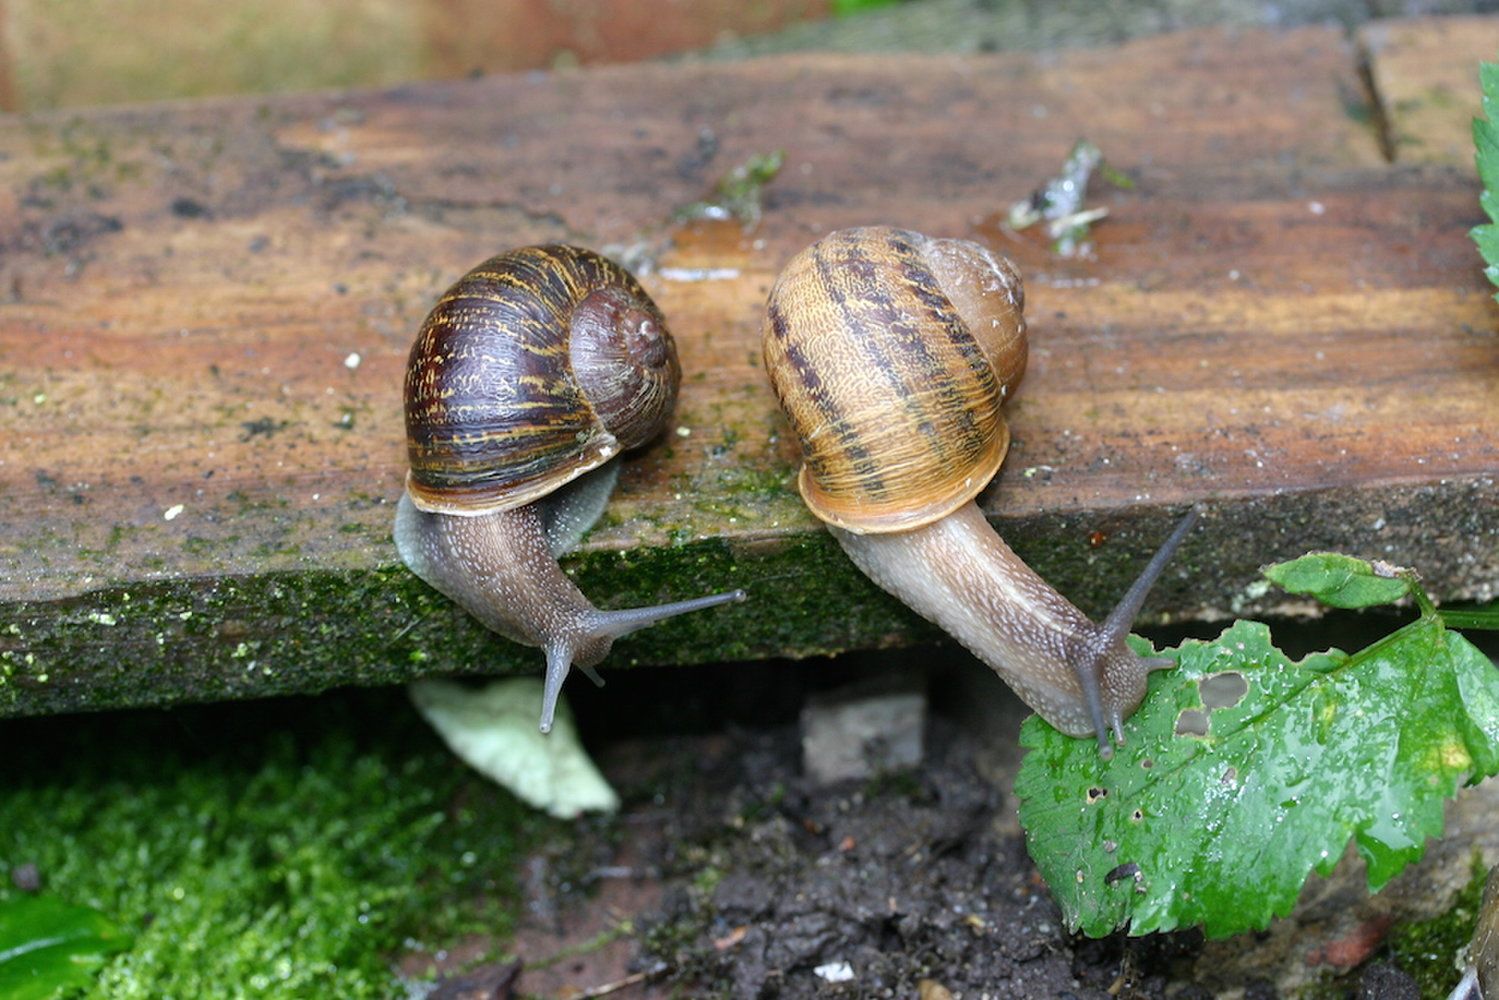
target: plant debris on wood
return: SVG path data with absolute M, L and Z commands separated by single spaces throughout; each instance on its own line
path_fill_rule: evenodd
M 1128 177 L 1108 167 L 1099 148 L 1087 139 L 1081 139 L 1074 146 L 1058 175 L 1050 179 L 1026 198 L 1014 203 L 1009 210 L 1006 222 L 1009 227 L 1017 231 L 1045 222 L 1045 231 L 1055 253 L 1063 257 L 1085 256 L 1092 251 L 1088 238 L 1092 224 L 1106 217 L 1109 210 L 1105 207 L 1085 209 L 1084 204 L 1090 179 L 1096 170 L 1116 187 L 1126 188 L 1134 186 Z
M 776 150 L 769 153 L 753 155 L 723 175 L 709 194 L 702 200 L 685 205 L 676 212 L 677 218 L 682 221 L 699 220 L 721 221 L 735 219 L 746 229 L 752 229 L 761 218 L 763 190 L 779 173 L 784 163 L 784 151 Z

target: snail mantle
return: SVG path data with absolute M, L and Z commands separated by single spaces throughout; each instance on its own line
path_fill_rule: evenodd
M 1322 547 L 1417 567 L 1439 599 L 1491 599 L 1499 572 L 1498 313 L 1465 230 L 1480 220 L 1470 157 L 1416 166 L 1350 106 L 1365 80 L 1337 30 L 1190 32 L 1050 57 L 789 57 L 734 64 L 618 67 L 342 94 L 178 103 L 0 121 L 0 716 L 257 696 L 409 680 L 428 673 L 536 671 L 535 652 L 495 637 L 400 564 L 390 533 L 407 466 L 400 389 L 411 338 L 438 294 L 477 261 L 514 246 L 565 241 L 604 251 L 633 270 L 672 326 L 684 376 L 667 430 L 628 458 L 602 521 L 562 567 L 601 607 L 618 608 L 744 587 L 750 600 L 664 623 L 620 640 L 601 670 L 641 663 L 706 663 L 936 640 L 936 633 L 859 573 L 796 495 L 797 447 L 760 368 L 759 327 L 771 281 L 799 249 L 831 230 L 880 223 L 981 242 L 1014 261 L 1024 276 L 1031 354 L 1023 385 L 1005 407 L 1011 451 L 979 505 L 1026 562 L 1090 616 L 1105 613 L 1183 510 L 1201 502 L 1205 514 L 1146 605 L 1146 619 L 1294 611 L 1256 585 L 1259 565 Z M 1004 210 L 1050 176 L 1082 135 L 1135 183 L 1089 197 L 1107 210 L 1088 256 L 1060 259 L 1039 239 L 1005 229 Z M 766 189 L 759 227 L 673 220 L 737 162 L 779 148 L 786 167 Z M 1373 78 L 1416 88 L 1409 60 L 1392 76 L 1372 47 Z M 1385 126 L 1398 132 L 1403 103 L 1387 101 Z

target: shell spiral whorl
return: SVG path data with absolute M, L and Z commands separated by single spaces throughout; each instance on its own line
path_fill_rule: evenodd
M 770 293 L 763 338 L 765 369 L 800 441 L 804 463 L 798 484 L 807 506 L 822 520 L 856 534 L 902 531 L 933 522 L 975 497 L 1000 467 L 1010 440 L 999 407 L 1024 372 L 1027 352 L 1020 278 L 1008 262 L 972 242 L 932 238 L 902 229 L 873 227 L 836 231 L 801 252 L 787 265 Z
M 669 418 L 681 376 L 675 350 L 662 315 L 638 282 L 624 269 L 591 250 L 565 245 L 525 247 L 491 258 L 469 272 L 443 295 L 423 324 L 410 352 L 404 388 L 409 462 L 408 489 L 416 506 L 425 511 L 473 515 L 525 505 L 659 433 Z

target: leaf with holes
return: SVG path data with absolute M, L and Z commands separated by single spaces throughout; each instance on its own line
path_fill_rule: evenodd
M 1211 937 L 1258 929 L 1291 910 L 1309 873 L 1330 874 L 1351 837 L 1367 866 L 1370 889 L 1377 889 L 1423 853 L 1425 840 L 1442 831 L 1442 804 L 1460 785 L 1499 772 L 1499 671 L 1468 641 L 1428 614 L 1356 655 L 1331 650 L 1294 662 L 1273 646 L 1266 625 L 1241 620 L 1211 642 L 1191 641 L 1163 654 L 1177 661 L 1176 669 L 1154 674 L 1143 706 L 1126 724 L 1127 743 L 1105 761 L 1092 741 L 1062 736 L 1038 718 L 1027 719 L 1020 738 L 1028 751 L 1015 784 L 1029 849 L 1071 927 L 1097 937 L 1125 927 L 1135 935 L 1201 924 Z

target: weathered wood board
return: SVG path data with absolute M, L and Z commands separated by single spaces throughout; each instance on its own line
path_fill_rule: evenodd
M 798 460 L 758 366 L 758 322 L 766 289 L 790 254 L 833 227 L 882 222 L 982 240 L 1017 259 L 1027 279 L 1032 365 L 1009 412 L 1015 444 L 983 504 L 1021 553 L 1087 610 L 1106 608 L 1187 504 L 1205 501 L 1209 513 L 1151 603 L 1157 615 L 1220 615 L 1288 607 L 1254 585 L 1259 564 L 1323 546 L 1418 566 L 1439 598 L 1491 598 L 1499 571 L 1498 314 L 1465 231 L 1480 219 L 1471 167 L 1408 169 L 1383 159 L 1353 45 L 1331 28 L 1287 32 L 1195 32 L 1056 56 L 783 58 L 708 66 L 644 66 L 492 78 L 374 92 L 154 106 L 51 117 L 0 118 L 0 715 L 257 695 L 403 680 L 428 672 L 536 669 L 538 655 L 488 635 L 399 566 L 388 533 L 404 470 L 399 386 L 411 335 L 436 294 L 472 264 L 511 244 L 566 239 L 608 249 L 636 267 L 672 324 L 686 376 L 674 432 L 630 461 L 604 522 L 566 565 L 604 605 L 746 586 L 750 602 L 676 620 L 622 642 L 610 662 L 699 662 L 825 652 L 930 636 L 924 625 L 861 578 L 801 506 L 790 484 Z M 1065 260 L 999 224 L 1006 207 L 1052 174 L 1080 135 L 1095 140 L 1135 186 L 1096 195 L 1110 211 L 1091 257 Z M 672 214 L 746 156 L 779 148 L 787 155 L 758 229 L 681 227 Z
M 1478 62 L 1499 60 L 1499 19 L 1491 17 L 1450 17 L 1374 22 L 1359 30 L 1358 39 L 1373 89 L 1378 96 L 1378 112 L 1387 122 L 1388 154 L 1403 164 L 1426 163 L 1474 167 L 1471 120 L 1480 114 L 1480 93 L 1477 81 Z

